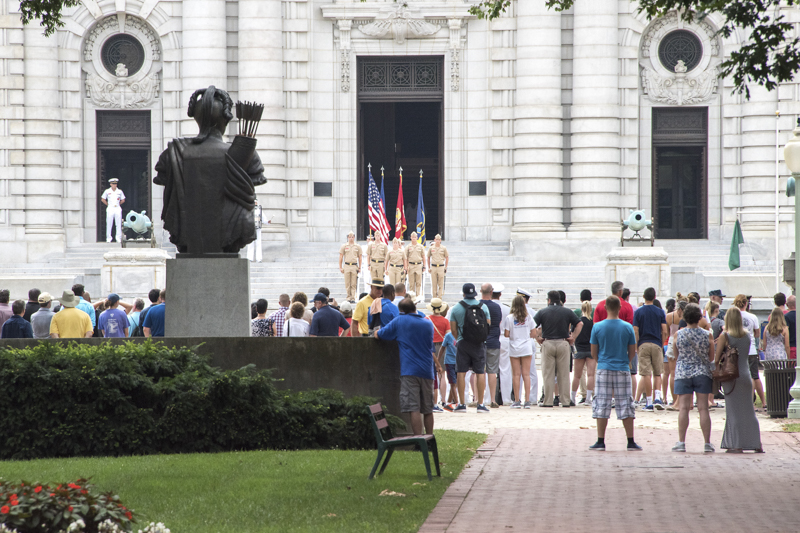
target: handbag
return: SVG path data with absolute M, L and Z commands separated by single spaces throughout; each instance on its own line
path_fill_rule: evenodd
M 726 332 L 726 345 L 722 353 L 719 361 L 712 373 L 713 378 L 722 384 L 727 382 L 734 381 L 739 378 L 739 369 L 738 364 L 739 354 L 737 349 L 729 341 L 730 339 Z M 733 393 L 732 389 L 725 394 Z

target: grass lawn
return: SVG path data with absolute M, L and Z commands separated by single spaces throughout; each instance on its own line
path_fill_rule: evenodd
M 783 430 L 787 432 L 800 432 L 800 423 L 788 423 L 783 426 Z
M 369 481 L 367 477 L 377 455 L 377 451 L 267 451 L 206 454 L 144 456 L 113 458 L 54 459 L 0 463 L 0 473 L 8 481 L 65 482 L 88 476 L 100 489 L 116 491 L 126 506 L 135 510 L 142 522 L 161 521 L 175 533 L 248 533 L 302 531 L 416 532 L 443 494 L 486 437 L 482 434 L 454 431 L 436 431 L 443 476 L 428 483 L 421 454 L 412 452 L 396 452 L 383 475 Z M 404 493 L 405 497 L 378 495 L 384 490 Z

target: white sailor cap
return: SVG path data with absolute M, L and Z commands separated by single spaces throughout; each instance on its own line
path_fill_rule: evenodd
M 528 291 L 522 288 L 518 288 L 517 290 L 517 294 L 525 296 L 529 298 L 532 297 L 532 294 Z
M 109 178 L 109 183 L 117 183 L 119 180 L 116 178 L 111 178 L 110 180 Z
M 492 292 L 495 293 L 502 293 L 504 290 L 504 286 L 502 283 L 496 282 L 489 282 L 492 286 Z

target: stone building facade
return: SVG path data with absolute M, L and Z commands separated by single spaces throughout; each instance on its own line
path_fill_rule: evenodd
M 544 0 L 514 1 L 508 13 L 495 21 L 476 20 L 463 0 L 382 1 L 326 0 L 88 0 L 66 11 L 63 28 L 47 39 L 37 25 L 22 27 L 14 0 L 5 0 L 0 15 L 0 130 L 0 262 L 35 262 L 67 248 L 104 240 L 105 218 L 98 196 L 114 176 L 130 199 L 125 209 L 146 210 L 159 226 L 162 188 L 152 186 L 154 160 L 172 137 L 196 134 L 196 125 L 185 113 L 190 94 L 210 84 L 227 89 L 233 98 L 265 104 L 257 145 L 270 183 L 258 189 L 259 198 L 272 223 L 263 228 L 264 251 L 279 253 L 291 242 L 339 241 L 353 228 L 362 239 L 368 231 L 366 197 L 369 168 L 379 187 L 383 166 L 389 219 L 393 223 L 400 167 L 404 168 L 404 195 L 409 228 L 413 227 L 421 171 L 429 238 L 440 232 L 446 240 L 510 242 L 515 253 L 540 259 L 600 257 L 618 243 L 620 220 L 639 207 L 655 220 L 658 239 L 728 240 L 737 217 L 746 236 L 767 258 L 775 259 L 776 168 L 780 179 L 780 259 L 791 253 L 792 205 L 782 192 L 789 171 L 776 160 L 776 140 L 782 147 L 800 110 L 800 88 L 792 81 L 771 92 L 753 86 L 751 100 L 732 94 L 730 81 L 718 79 L 719 65 L 748 35 L 742 30 L 725 40 L 716 35 L 718 19 L 686 24 L 675 14 L 650 22 L 635 12 L 635 4 L 613 0 L 578 0 L 572 11 L 547 11 Z M 785 9 L 790 21 L 800 21 L 799 8 Z

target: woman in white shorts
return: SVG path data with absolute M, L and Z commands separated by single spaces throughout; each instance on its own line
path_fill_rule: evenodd
M 532 316 L 528 312 L 524 298 L 520 295 L 516 295 L 512 301 L 511 310 L 503 323 L 504 336 L 509 339 L 509 353 L 512 370 L 512 387 L 515 400 L 510 408 L 517 409 L 524 407 L 521 401 L 521 394 L 519 390 L 520 377 L 522 377 L 525 390 L 525 399 L 524 408 L 528 409 L 532 406 L 530 390 L 530 370 L 534 351 L 534 347 L 532 339 L 536 326 Z

